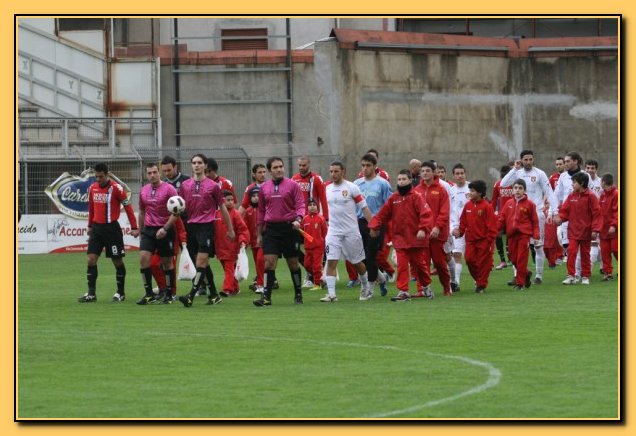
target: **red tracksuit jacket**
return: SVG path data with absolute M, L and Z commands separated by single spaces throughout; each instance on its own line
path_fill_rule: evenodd
M 369 224 L 370 229 L 378 230 L 382 226 L 387 224 L 390 220 L 393 222 L 392 233 L 392 238 L 393 246 L 397 249 L 404 249 L 420 247 L 429 247 L 428 238 L 433 225 L 433 215 L 431 209 L 426 203 L 421 195 L 412 188 L 407 194 L 403 196 L 398 192 L 393 193 L 381 209 L 373 218 Z M 416 236 L 419 230 L 424 230 L 427 236 L 423 239 L 417 239 Z
M 323 179 L 316 173 L 310 172 L 304 177 L 299 173 L 294 174 L 291 179 L 299 184 L 305 203 L 305 208 L 310 198 L 314 199 L 318 203 L 319 211 L 328 221 L 328 202 L 327 204 L 325 185 Z
M 500 183 L 501 179 L 495 182 L 493 188 L 493 192 L 491 202 L 492 208 L 496 211 L 500 211 L 504 208 L 506 203 L 511 200 L 514 196 L 512 190 L 512 186 L 502 187 Z
M 244 214 L 243 219 L 248 229 L 250 236 L 250 246 L 253 248 L 258 247 L 257 240 L 257 222 L 256 224 L 257 216 L 257 210 L 253 207 L 250 204 L 245 210 Z
M 603 190 L 600 197 L 599 204 L 601 208 L 602 224 L 600 234 L 600 239 L 612 239 L 618 237 L 618 189 L 613 185 L 609 190 Z M 616 232 L 609 235 L 608 231 L 611 226 L 615 226 Z
M 499 212 L 498 219 L 498 230 L 505 229 L 507 237 L 512 237 L 519 233 L 527 235 L 534 239 L 539 239 L 540 235 L 539 223 L 536 211 L 536 205 L 524 195 L 518 202 L 515 198 L 507 202 L 503 210 Z
M 430 186 L 423 181 L 415 188 L 415 192 L 420 193 L 430 208 L 432 213 L 433 222 L 432 227 L 438 227 L 440 231 L 439 235 L 437 239 L 442 241 L 446 241 L 449 235 L 450 203 L 448 193 L 444 187 L 439 182 L 439 178 L 436 176 Z
M 592 240 L 591 232 L 600 232 L 602 227 L 602 222 L 599 201 L 594 193 L 588 189 L 581 192 L 573 192 L 568 196 L 559 209 L 559 215 L 563 221 L 569 221 L 568 230 L 568 238 L 576 240 Z
M 301 225 L 303 230 L 314 238 L 312 242 L 304 240 L 305 249 L 324 248 L 327 231 L 327 226 L 325 218 L 321 215 L 316 213 L 317 214 L 308 214 L 304 217 Z
M 460 217 L 459 231 L 461 236 L 465 236 L 466 242 L 473 241 L 488 240 L 493 241 L 496 239 L 498 232 L 497 218 L 490 203 L 483 198 L 475 202 L 471 200 L 466 203 Z
M 215 254 L 219 260 L 231 260 L 236 261 L 240 248 L 241 244 L 249 245 L 250 239 L 250 235 L 247 227 L 240 215 L 238 211 L 232 208 L 228 210 L 236 236 L 235 240 L 230 240 L 227 236 L 228 229 L 221 215 L 220 209 L 216 211 L 214 224 L 215 232 Z

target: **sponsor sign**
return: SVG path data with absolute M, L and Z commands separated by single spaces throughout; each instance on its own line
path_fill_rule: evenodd
M 62 213 L 72 218 L 88 220 L 89 203 L 88 194 L 89 188 L 95 181 L 94 169 L 87 169 L 78 176 L 65 172 L 49 186 L 45 189 L 45 193 Z M 109 173 L 109 177 L 121 185 L 126 191 L 129 199 L 131 195 L 131 189 L 112 173 Z
M 23 215 L 18 227 L 18 254 L 56 253 L 86 252 L 88 239 L 86 221 L 72 218 L 58 213 L 57 215 Z M 124 237 L 125 250 L 135 250 L 139 248 L 139 239 L 131 236 L 131 227 L 127 217 L 124 213 L 119 220 Z

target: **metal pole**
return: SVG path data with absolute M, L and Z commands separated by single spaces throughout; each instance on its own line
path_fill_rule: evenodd
M 29 208 L 28 187 L 29 183 L 28 170 L 28 164 L 26 160 L 24 160 L 24 167 L 23 171 L 24 177 L 24 208 L 25 206 L 24 214 L 29 214 Z
M 180 156 L 180 148 L 181 144 L 180 137 L 180 105 L 176 104 L 180 101 L 179 84 L 179 73 L 173 71 L 174 81 L 175 120 L 175 135 L 176 141 L 175 143 L 177 151 L 177 160 Z M 178 18 L 174 18 L 174 36 L 173 61 L 173 69 L 179 69 L 178 24 Z
M 288 158 L 289 166 L 289 175 L 292 175 L 293 167 L 292 157 L 293 151 L 292 147 L 293 141 L 293 114 L 292 91 L 292 80 L 293 76 L 292 71 L 292 62 L 291 39 L 291 31 L 290 18 L 286 18 L 286 43 L 287 55 L 286 59 L 287 73 L 287 97 L 288 101 L 287 122 Z

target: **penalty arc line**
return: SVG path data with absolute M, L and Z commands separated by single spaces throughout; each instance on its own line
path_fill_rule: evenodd
M 423 409 L 454 401 L 458 399 L 479 393 L 494 387 L 500 382 L 502 374 L 500 370 L 490 363 L 463 356 L 459 356 L 442 354 L 425 351 L 413 350 L 387 345 L 375 345 L 356 343 L 324 341 L 306 339 L 282 338 L 252 336 L 207 334 L 208 333 L 194 333 L 193 336 L 209 336 L 253 340 L 260 340 L 274 342 L 290 342 L 309 343 L 318 345 L 337 346 L 376 349 L 408 353 L 423 354 L 435 357 L 460 361 L 473 366 L 477 366 L 488 370 L 488 379 L 483 383 L 469 389 L 447 397 L 400 409 L 370 414 L 365 417 L 372 418 L 383 418 L 415 412 Z

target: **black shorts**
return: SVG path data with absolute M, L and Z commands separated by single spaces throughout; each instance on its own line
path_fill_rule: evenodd
M 205 253 L 212 257 L 215 255 L 214 229 L 214 223 L 188 223 L 187 242 L 188 251 L 193 255 L 196 253 Z
M 298 237 L 299 232 L 296 231 L 291 223 L 267 223 L 264 230 L 262 240 L 262 249 L 264 255 L 282 255 L 286 258 L 298 257 L 299 243 Z
M 119 223 L 116 221 L 112 223 L 102 224 L 93 223 L 88 242 L 87 254 L 95 254 L 100 255 L 105 248 L 106 258 L 121 258 L 125 256 L 123 237 L 122 231 Z
M 165 237 L 160 239 L 155 238 L 157 231 L 163 227 L 160 226 L 145 226 L 140 236 L 140 251 L 146 251 L 152 253 L 156 251 L 160 257 L 174 257 L 174 244 L 175 234 L 173 228 L 169 229 Z

